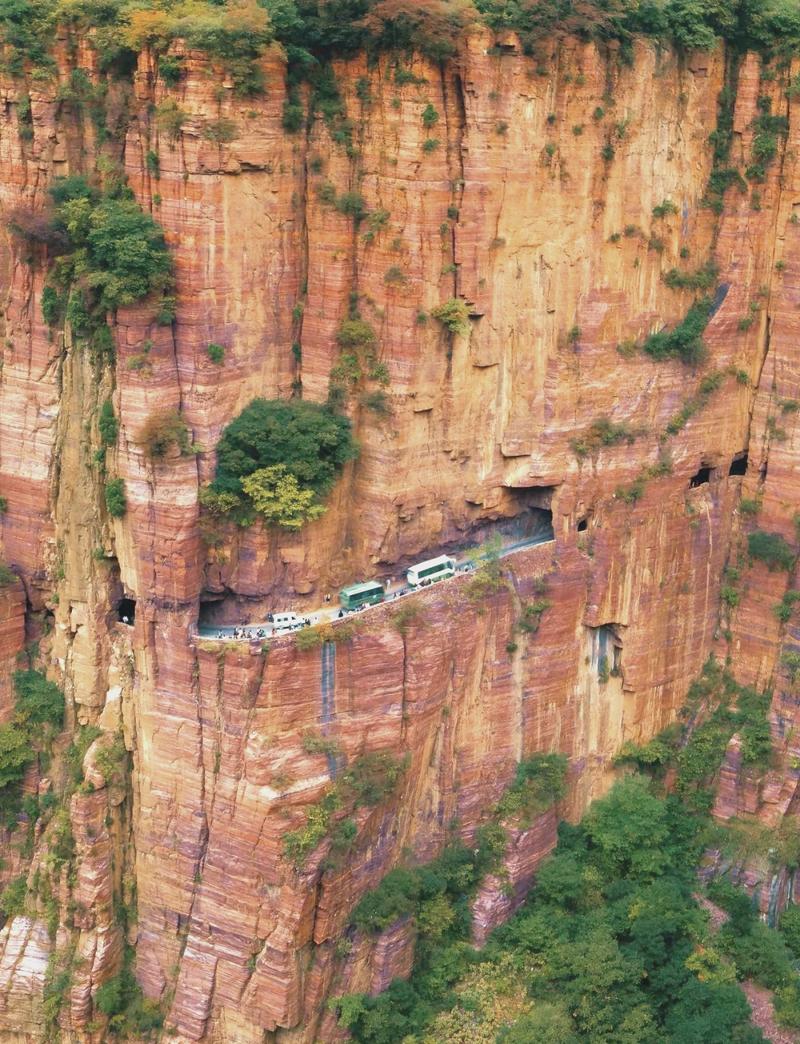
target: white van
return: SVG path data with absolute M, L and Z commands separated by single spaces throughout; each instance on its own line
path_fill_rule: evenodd
M 273 614 L 273 625 L 275 629 L 289 627 L 301 623 L 300 617 L 295 612 L 277 612 Z
M 293 612 L 282 612 L 273 614 L 274 635 L 283 635 L 305 627 L 305 623 L 304 619 Z

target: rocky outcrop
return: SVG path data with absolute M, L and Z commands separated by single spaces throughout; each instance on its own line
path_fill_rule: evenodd
M 492 931 L 506 920 L 519 908 L 534 882 L 536 868 L 557 844 L 557 819 L 553 808 L 525 829 L 516 829 L 509 832 L 507 849 L 503 862 L 503 875 L 489 874 L 482 883 L 472 904 L 472 940 L 478 946 L 484 945 Z
M 203 54 L 185 51 L 181 81 L 167 88 L 151 55 L 142 53 L 132 85 L 110 85 L 107 105 L 125 132 L 103 143 L 50 82 L 31 87 L 32 135 L 18 133 L 19 84 L 3 84 L 8 133 L 0 137 L 0 207 L 42 206 L 51 177 L 78 170 L 94 147 L 123 167 L 140 202 L 163 224 L 176 261 L 176 320 L 159 326 L 151 302 L 121 309 L 114 319 L 115 365 L 98 366 L 69 331 L 47 331 L 39 305 L 47 266 L 10 239 L 2 255 L 5 336 L 0 391 L 1 556 L 21 574 L 31 621 L 54 625 L 40 649 L 69 695 L 70 721 L 122 732 L 133 762 L 129 790 L 104 785 L 92 756 L 68 810 L 76 843 L 73 925 L 62 920 L 55 949 L 74 943 L 80 958 L 61 1028 L 86 1040 L 95 990 L 120 968 L 123 940 L 113 909 L 135 880 L 139 916 L 129 933 L 144 994 L 162 1001 L 177 1041 L 334 1040 L 328 995 L 380 988 L 410 967 L 413 927 L 399 924 L 381 942 L 338 947 L 358 899 L 400 861 L 435 858 L 452 827 L 469 843 L 523 754 L 559 749 L 570 757 L 569 793 L 561 812 L 574 818 L 608 785 L 620 743 L 647 739 L 671 720 L 708 653 L 731 654 L 743 680 L 776 683 L 772 722 L 783 766 L 752 785 L 742 781 L 731 747 L 721 814 L 793 815 L 795 695 L 779 659 L 793 639 L 771 610 L 787 579 L 758 565 L 747 571 L 738 609 L 719 626 L 720 575 L 746 533 L 736 507 L 742 495 L 761 501 L 758 525 L 793 538 L 794 417 L 779 405 L 796 397 L 794 272 L 797 114 L 780 78 L 763 80 L 755 56 L 736 69 L 723 53 L 682 57 L 640 42 L 630 66 L 591 45 L 566 40 L 553 49 L 545 77 L 512 41 L 497 55 L 487 34 L 474 34 L 444 67 L 390 56 L 334 64 L 353 130 L 349 149 L 321 115 L 297 136 L 282 129 L 286 65 L 277 50 L 264 57 L 265 94 L 243 100 Z M 351 639 L 333 644 L 333 689 L 323 725 L 346 759 L 378 751 L 409 759 L 402 782 L 386 801 L 353 813 L 357 836 L 345 866 L 326 864 L 327 840 L 298 869 L 284 857 L 284 840 L 332 784 L 330 761 L 305 749 L 302 737 L 322 727 L 322 653 L 282 638 L 264 649 L 196 640 L 198 615 L 248 619 L 264 607 L 313 605 L 340 584 L 367 575 L 398 576 L 413 558 L 487 534 L 499 520 L 552 513 L 555 540 L 504 559 L 505 584 L 478 598 L 466 576 L 413 597 L 418 613 L 403 620 L 392 603 L 363 616 Z M 362 450 L 329 499 L 327 514 L 297 535 L 223 528 L 210 548 L 200 538 L 198 488 L 214 474 L 214 447 L 222 429 L 255 395 L 325 399 L 338 352 L 335 333 L 353 303 L 377 331 L 391 413 L 372 413 L 354 392 L 347 407 Z M 719 218 L 703 202 L 713 159 L 708 140 L 727 75 L 736 90 L 732 163 L 748 159 L 760 96 L 789 115 L 789 133 L 756 196 L 729 189 Z M 663 281 L 670 267 L 693 271 L 712 259 L 720 270 L 704 368 L 650 358 L 625 344 L 684 316 L 694 296 Z M 18 916 L 3 931 L 0 989 L 5 1035 L 32 1033 L 51 944 L 39 923 Z M 475 899 L 479 940 L 516 905 L 553 840 L 554 814 L 512 836 L 503 871 Z M 138 440 L 147 417 L 159 408 L 181 408 L 197 453 L 149 462 Z M 128 514 L 112 521 L 103 508 L 95 415 L 110 396 L 121 427 L 105 468 L 125 480 Z M 0 591 L 0 654 L 11 660 L 22 639 L 22 585 Z M 451 335 L 432 313 L 453 296 L 468 303 L 469 331 Z M 76 64 L 101 77 L 88 43 L 70 51 L 61 40 L 60 79 Z M 619 438 L 586 440 L 591 424 L 604 417 L 621 426 Z M 358 223 L 335 199 L 357 192 L 368 216 Z M 133 627 L 116 620 L 122 594 L 136 602 Z M 182 110 L 180 128 L 157 118 L 165 101 Z M 210 342 L 226 348 L 221 367 L 207 355 Z M 546 597 L 534 627 L 525 607 Z M 746 475 L 728 467 L 747 450 Z

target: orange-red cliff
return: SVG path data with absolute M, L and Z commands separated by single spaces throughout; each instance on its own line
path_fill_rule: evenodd
M 74 880 L 63 879 L 58 930 L 51 939 L 41 910 L 13 919 L 0 934 L 0 1040 L 39 1041 L 46 1019 L 40 1002 L 50 954 L 80 954 L 58 1021 L 68 1040 L 102 1040 L 89 998 L 121 965 L 124 935 L 114 908 L 136 896 L 137 917 L 125 927 L 145 994 L 162 1002 L 177 1041 L 335 1040 L 325 1001 L 334 992 L 380 989 L 409 967 L 413 934 L 407 924 L 337 949 L 354 903 L 400 860 L 435 857 L 454 823 L 468 841 L 525 753 L 558 750 L 570 756 L 569 795 L 561 811 L 574 817 L 609 783 L 612 757 L 623 741 L 646 739 L 671 720 L 708 653 L 730 654 L 741 680 L 775 683 L 773 719 L 781 765 L 760 782 L 725 776 L 719 814 L 750 810 L 776 818 L 794 812 L 796 698 L 780 666 L 782 643 L 793 638 L 770 610 L 786 577 L 753 567 L 732 620 L 719 621 L 721 571 L 741 542 L 740 495 L 761 498 L 760 526 L 793 537 L 797 413 L 785 413 L 775 439 L 777 403 L 799 397 L 796 352 L 800 230 L 792 215 L 800 187 L 798 106 L 751 55 L 736 70 L 721 52 L 683 57 L 639 43 L 630 67 L 591 46 L 568 41 L 553 49 L 546 75 L 508 39 L 498 53 L 487 34 L 474 34 L 444 67 L 415 60 L 398 83 L 396 58 L 338 63 L 334 72 L 355 130 L 349 150 L 335 143 L 322 117 L 297 136 L 282 129 L 286 68 L 277 50 L 264 59 L 265 95 L 241 100 L 202 54 L 187 53 L 183 81 L 167 88 L 143 53 L 132 86 L 111 85 L 106 116 L 126 129 L 104 145 L 51 83 L 30 85 L 33 137 L 19 135 L 19 85 L 3 83 L 0 207 L 42 207 L 51 178 L 83 169 L 95 148 L 123 166 L 138 199 L 165 227 L 178 276 L 176 321 L 159 327 L 147 303 L 116 315 L 116 365 L 99 370 L 67 330 L 50 334 L 40 312 L 45 273 L 9 238 L 0 257 L 5 303 L 0 405 L 1 554 L 23 580 L 29 631 L 70 699 L 70 723 L 122 731 L 133 763 L 130 790 L 104 782 L 94 746 L 85 755 L 87 780 L 68 808 L 76 845 Z M 348 756 L 384 750 L 411 763 L 390 801 L 358 814 L 356 848 L 345 869 L 323 869 L 324 844 L 300 873 L 283 857 L 283 841 L 331 781 L 325 756 L 305 753 L 303 736 L 323 722 L 321 650 L 300 651 L 286 638 L 268 650 L 210 647 L 193 639 L 200 609 L 249 618 L 264 606 L 312 604 L 344 582 L 377 572 L 394 576 L 410 561 L 532 507 L 552 511 L 555 541 L 507 558 L 509 585 L 476 604 L 463 578 L 419 596 L 420 613 L 400 627 L 391 606 L 371 612 L 352 639 L 336 645 L 330 735 Z M 210 550 L 200 537 L 198 487 L 214 475 L 214 446 L 224 426 L 256 395 L 325 399 L 351 297 L 378 333 L 392 410 L 387 417 L 350 405 L 362 454 L 337 485 L 325 516 L 297 535 L 231 530 Z M 747 162 L 760 96 L 789 117 L 789 132 L 757 195 L 728 190 L 721 216 L 702 204 L 713 160 L 709 141 L 727 74 L 736 93 L 732 162 Z M 696 269 L 712 259 L 720 271 L 715 311 L 705 334 L 710 359 L 703 369 L 616 349 L 684 316 L 693 297 L 663 283 L 668 268 Z M 112 521 L 101 508 L 102 482 L 94 463 L 97 409 L 111 394 L 121 432 L 109 464 L 126 482 L 128 515 Z M 153 465 L 137 442 L 145 418 L 165 406 L 181 409 L 199 452 Z M 512 839 L 507 859 L 512 888 L 524 889 L 555 834 L 552 814 Z M 23 643 L 20 585 L 0 591 L 0 653 L 10 665 Z M 600 416 L 627 425 L 634 438 L 578 454 L 573 445 Z M 510 898 L 490 880 L 476 899 L 476 939 L 509 910 Z M 430 313 L 453 296 L 468 302 L 470 331 L 451 338 Z M 375 220 L 358 223 L 331 204 L 323 185 L 360 194 Z M 99 77 L 91 47 L 59 41 L 62 82 L 76 62 Z M 519 614 L 544 586 L 550 603 L 535 634 L 520 633 Z M 720 381 L 679 431 L 669 424 L 712 371 Z M 167 98 L 186 114 L 172 137 L 154 115 Z M 114 606 L 123 593 L 136 600 L 135 627 L 115 623 Z M 599 660 L 616 643 L 620 670 L 606 679 Z M 223 119 L 236 125 L 232 141 L 220 142 L 208 129 Z M 631 504 L 614 492 L 642 478 L 643 495 Z M 728 475 L 732 459 L 748 451 L 747 473 Z M 209 342 L 226 347 L 222 369 L 207 356 Z M 34 847 L 31 874 L 47 855 L 46 841 Z M 433 130 L 423 124 L 426 105 L 439 115 Z M 129 367 L 148 342 L 146 367 Z M 652 216 L 666 199 L 678 212 Z M 690 485 L 703 466 L 710 481 Z

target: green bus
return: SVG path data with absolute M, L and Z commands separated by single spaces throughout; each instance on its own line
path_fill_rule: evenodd
M 358 609 L 363 605 L 373 605 L 382 602 L 385 596 L 385 588 L 379 581 L 368 581 L 351 585 L 342 589 L 339 595 L 340 605 L 346 610 Z

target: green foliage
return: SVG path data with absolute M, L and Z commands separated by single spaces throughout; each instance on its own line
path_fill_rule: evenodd
M 778 618 L 782 623 L 786 623 L 791 619 L 795 606 L 800 599 L 800 591 L 794 590 L 787 590 L 782 597 L 781 602 L 773 606 L 773 611 Z
M 336 333 L 336 341 L 341 349 L 362 349 L 374 347 L 377 343 L 377 336 L 373 327 L 363 319 L 351 317 L 342 323 Z
M 645 771 L 657 778 L 661 777 L 675 757 L 677 743 L 680 737 L 680 726 L 670 726 L 641 746 L 628 740 L 621 748 L 614 760 L 614 764 L 629 764 L 634 766 L 640 771 Z
M 72 250 L 58 262 L 58 276 L 62 284 L 73 284 L 73 298 L 77 292 L 81 301 L 104 312 L 135 302 L 171 285 L 172 264 L 161 227 L 128 195 L 100 195 L 88 189 L 80 179 L 65 179 L 55 182 L 51 190 L 56 206 L 56 222 L 68 238 Z
M 0 589 L 16 582 L 18 578 L 14 572 L 8 567 L 8 565 L 0 561 Z
M 711 49 L 721 35 L 736 49 L 790 49 L 800 44 L 800 15 L 791 0 L 775 0 L 737 5 L 720 0 L 669 0 L 663 3 L 623 0 L 586 0 L 580 4 L 563 0 L 475 0 L 474 5 L 460 0 L 443 0 L 422 4 L 407 0 L 266 0 L 259 4 L 178 3 L 155 9 L 141 0 L 129 4 L 7 0 L 0 14 L 0 32 L 5 43 L 4 71 L 20 77 L 27 63 L 44 72 L 54 67 L 49 51 L 56 23 L 67 24 L 91 40 L 99 53 L 101 66 L 129 76 L 134 52 L 148 44 L 158 56 L 158 72 L 165 85 L 176 86 L 182 76 L 181 59 L 166 53 L 172 40 L 182 37 L 190 48 L 201 50 L 223 65 L 239 96 L 264 89 L 258 59 L 272 40 L 277 39 L 288 53 L 291 84 L 303 76 L 317 80 L 332 57 L 349 57 L 359 50 L 417 51 L 437 62 L 454 55 L 458 38 L 469 24 L 479 20 L 494 30 L 511 29 L 519 33 L 526 53 L 536 54 L 543 40 L 575 35 L 584 40 L 618 40 L 622 62 L 632 59 L 631 37 L 635 33 L 649 34 L 660 40 L 670 38 L 682 48 Z M 394 75 L 396 85 L 423 84 L 425 79 L 397 64 Z
M 337 196 L 334 204 L 337 210 L 344 215 L 352 218 L 357 226 L 367 215 L 366 202 L 359 192 L 349 191 Z
M 376 389 L 364 393 L 359 400 L 362 405 L 380 418 L 388 417 L 392 413 L 390 402 L 386 392 L 381 389 Z
M 27 879 L 25 875 L 21 875 L 10 881 L 0 895 L 0 909 L 8 919 L 22 915 L 25 911 L 25 902 L 27 894 Z
M 119 428 L 117 419 L 114 413 L 112 401 L 107 399 L 103 402 L 98 419 L 98 428 L 102 444 L 106 447 L 113 446 L 117 440 Z
M 662 203 L 653 208 L 652 213 L 654 218 L 661 219 L 667 216 L 678 213 L 678 208 L 670 199 L 665 199 Z
M 465 335 L 469 333 L 469 311 L 466 302 L 460 298 L 451 298 L 431 310 L 431 315 L 442 323 L 452 335 Z
M 127 508 L 127 502 L 125 493 L 124 482 L 121 478 L 114 478 L 106 482 L 104 489 L 104 496 L 107 510 L 112 518 L 120 518 L 125 515 Z
M 518 821 L 523 827 L 529 825 L 532 820 L 564 796 L 567 761 L 565 756 L 558 754 L 537 754 L 519 761 L 513 781 L 494 808 L 494 814 L 501 819 Z
M 64 314 L 65 303 L 63 298 L 54 287 L 48 284 L 42 289 L 41 304 L 42 316 L 45 322 L 49 327 L 53 327 Z
M 800 958 L 800 906 L 794 904 L 787 907 L 780 916 L 779 929 L 786 944 L 789 948 L 796 959 Z
M 315 491 L 310 488 L 303 488 L 294 474 L 282 463 L 255 470 L 241 480 L 242 489 L 252 503 L 254 509 L 265 521 L 290 530 L 299 530 L 308 522 L 318 518 L 324 513 L 325 509 L 317 500 Z
M 224 362 L 225 350 L 223 346 L 215 343 L 210 343 L 207 347 L 207 354 L 210 360 L 217 365 L 220 365 Z
M 60 730 L 63 724 L 64 710 L 64 695 L 58 686 L 46 678 L 40 671 L 31 669 L 14 671 L 12 676 L 16 698 L 16 710 L 17 720 L 27 726 L 40 725 L 49 725 L 56 729 Z
M 328 739 L 318 734 L 308 733 L 302 737 L 302 747 L 306 754 L 317 754 L 334 755 L 339 752 L 339 744 L 334 740 Z
M 665 284 L 672 289 L 708 290 L 715 286 L 719 275 L 719 269 L 714 262 L 709 261 L 702 267 L 692 272 L 684 272 L 674 267 L 664 274 L 662 278 Z
M 537 633 L 539 629 L 542 615 L 552 607 L 552 602 L 546 598 L 538 598 L 532 602 L 527 603 L 523 606 L 521 615 L 517 625 L 520 631 L 524 633 L 533 634 Z
M 371 753 L 355 758 L 319 802 L 306 809 L 306 819 L 304 825 L 283 835 L 284 853 L 299 871 L 308 858 L 326 838 L 331 838 L 334 850 L 341 852 L 351 847 L 356 833 L 352 827 L 341 824 L 350 817 L 339 815 L 345 808 L 354 811 L 362 807 L 370 807 L 382 803 L 394 792 L 407 767 L 406 759 L 399 760 L 386 753 Z M 298 640 L 304 634 L 309 631 L 299 631 Z
M 117 734 L 110 745 L 100 746 L 94 755 L 94 763 L 103 776 L 106 782 L 120 781 L 123 777 L 128 758 L 128 753 L 121 734 Z
M 768 533 L 759 529 L 748 535 L 748 550 L 751 558 L 764 562 L 768 567 L 770 571 L 781 570 L 791 571 L 794 567 L 796 560 L 796 556 L 781 534 Z
M 289 90 L 283 106 L 282 121 L 282 125 L 284 130 L 291 134 L 298 133 L 305 125 L 306 117 L 300 94 L 296 87 L 292 86 Z
M 181 79 L 183 74 L 183 59 L 175 55 L 161 55 L 158 62 L 158 74 L 165 84 L 170 87 L 177 86 Z
M 427 128 L 433 127 L 439 120 L 439 114 L 435 107 L 432 104 L 428 103 L 422 113 L 422 119 L 423 125 Z
M 30 744 L 30 740 L 26 730 L 13 723 L 0 724 L 0 790 L 19 782 L 23 778 L 25 767 L 33 759 L 34 753 Z
M 302 400 L 289 401 L 256 399 L 225 429 L 217 447 L 217 472 L 210 492 L 215 496 L 226 495 L 231 513 L 252 511 L 252 502 L 247 496 L 243 481 L 263 469 L 283 468 L 280 476 L 270 470 L 272 486 L 291 475 L 298 486 L 289 499 L 297 505 L 297 495 L 302 495 L 304 504 L 310 509 L 315 502 L 304 495 L 309 492 L 316 498 L 327 495 L 344 463 L 356 456 L 357 448 L 352 438 L 350 422 L 326 407 Z
M 753 121 L 754 133 L 752 147 L 751 162 L 745 172 L 746 177 L 752 181 L 763 182 L 766 176 L 766 169 L 777 156 L 778 137 L 787 135 L 788 129 L 788 120 L 786 116 L 775 116 L 771 114 L 771 99 L 767 97 L 758 98 L 759 115 Z
M 696 889 L 693 869 L 703 848 L 698 823 L 674 798 L 659 798 L 645 780 L 633 776 L 618 782 L 606 797 L 594 803 L 580 827 L 562 824 L 558 849 L 537 869 L 537 885 L 521 911 L 495 932 L 481 953 L 464 944 L 467 927 L 457 917 L 475 884 L 469 861 L 457 846 L 426 867 L 393 870 L 357 907 L 354 921 L 363 931 L 378 932 L 402 917 L 426 918 L 431 910 L 435 934 L 418 942 L 413 974 L 409 982 L 394 982 L 381 996 L 352 995 L 336 999 L 333 1006 L 356 1041 L 391 1044 L 403 1039 L 455 1044 L 464 1040 L 522 1042 L 655 1044 L 663 1040 L 724 1044 L 759 1040 L 748 1034 L 749 1007 L 729 974 L 702 982 L 692 968 L 710 963 L 703 919 L 691 892 Z M 499 1005 L 500 1024 L 491 1020 Z
M 639 433 L 631 429 L 626 422 L 616 423 L 604 415 L 594 420 L 582 435 L 570 441 L 570 445 L 578 459 L 583 459 L 591 454 L 596 454 L 601 447 L 616 445 L 625 442 L 629 445 L 633 443 Z
M 204 138 L 209 141 L 219 144 L 227 144 L 232 142 L 239 137 L 239 130 L 236 122 L 226 117 L 219 117 L 205 123 L 202 133 Z
M 507 587 L 507 582 L 503 572 L 502 565 L 499 553 L 500 548 L 498 542 L 487 542 L 484 546 L 471 554 L 473 561 L 477 568 L 465 588 L 465 593 L 470 602 L 476 605 Z
M 407 767 L 406 760 L 398 760 L 386 753 L 370 753 L 356 758 L 338 780 L 338 786 L 343 800 L 352 803 L 355 808 L 372 806 L 382 803 L 394 792 Z
M 635 504 L 641 499 L 644 494 L 646 482 L 645 476 L 641 475 L 628 484 L 616 487 L 614 494 L 615 498 L 629 505 Z
M 709 320 L 712 304 L 711 298 L 703 298 L 692 305 L 683 321 L 671 331 L 662 331 L 649 335 L 643 346 L 644 350 L 655 359 L 678 358 L 686 364 L 696 365 L 705 359 L 707 352 L 702 337 Z
M 123 1039 L 139 1038 L 149 1040 L 163 1025 L 163 1017 L 156 1003 L 145 1000 L 131 968 L 133 954 L 128 950 L 123 969 L 115 976 L 103 983 L 97 991 L 94 998 L 95 1009 L 109 1018 L 109 1030 L 116 1037 Z
M 378 886 L 362 898 L 353 914 L 353 924 L 361 930 L 374 933 L 381 931 L 402 917 L 413 916 L 422 934 L 438 940 L 464 938 L 467 928 L 456 912 L 463 900 L 473 892 L 485 872 L 495 863 L 505 846 L 505 834 L 498 824 L 501 819 L 512 820 L 524 826 L 563 796 L 566 759 L 560 755 L 535 755 L 518 763 L 513 782 L 491 812 L 492 820 L 478 832 L 477 846 L 469 848 L 452 841 L 437 860 L 416 868 L 396 868 L 384 877 Z
M 169 141 L 173 145 L 178 141 L 187 118 L 187 114 L 177 103 L 174 99 L 166 99 L 159 104 L 155 111 L 156 124 L 159 130 L 163 132 Z

